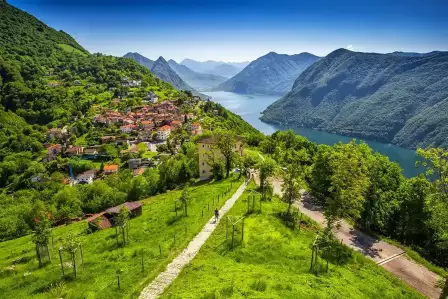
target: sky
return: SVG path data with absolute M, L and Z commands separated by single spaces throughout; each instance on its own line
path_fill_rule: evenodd
M 84 48 L 93 53 L 99 52 L 120 57 L 128 52 L 137 52 L 151 59 L 156 59 L 160 56 L 178 61 L 187 58 L 203 61 L 212 60 L 231 62 L 251 61 L 271 51 L 288 54 L 307 52 L 323 56 L 341 47 L 356 51 L 386 53 L 395 51 L 426 52 L 437 50 L 448 50 L 448 0 L 338 0 L 315 0 L 311 1 L 291 0 L 259 1 L 249 0 L 172 0 L 108 0 L 80 0 L 76 1 L 56 0 L 6 0 L 11 4 L 33 15 L 53 28 L 70 33 Z

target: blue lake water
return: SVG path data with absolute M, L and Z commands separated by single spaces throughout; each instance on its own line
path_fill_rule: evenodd
M 347 143 L 354 138 L 336 134 L 300 127 L 287 127 L 265 123 L 260 120 L 261 112 L 265 110 L 269 105 L 279 98 L 275 96 L 255 95 L 244 95 L 227 92 L 204 92 L 208 95 L 212 97 L 212 101 L 220 104 L 231 111 L 239 115 L 250 124 L 265 134 L 271 134 L 277 130 L 283 130 L 292 129 L 298 134 L 303 136 L 316 143 L 332 145 L 339 142 Z M 415 164 L 418 159 L 415 150 L 406 149 L 393 145 L 357 138 L 357 140 L 361 140 L 367 143 L 373 150 L 389 157 L 391 161 L 398 162 L 403 169 L 403 172 L 406 177 L 412 177 L 422 172 L 422 169 L 416 168 Z

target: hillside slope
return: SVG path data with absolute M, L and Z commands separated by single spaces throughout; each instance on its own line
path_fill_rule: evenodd
M 188 84 L 194 88 L 200 91 L 204 91 L 216 86 L 222 83 L 228 78 L 212 74 L 207 74 L 196 72 L 184 65 L 180 64 L 173 60 L 169 60 L 168 63 L 173 70 Z
M 309 68 L 298 77 L 294 84 L 292 91 L 266 109 L 262 118 L 265 121 L 315 128 L 321 130 L 397 144 L 406 147 L 448 146 L 448 52 L 420 57 L 406 57 L 394 55 L 351 52 L 342 48 L 333 52 Z
M 301 73 L 320 58 L 308 53 L 303 53 L 295 55 L 278 54 L 271 52 L 263 56 L 252 62 L 239 73 L 227 81 L 215 88 L 215 90 L 220 90 L 245 94 L 260 94 L 283 95 L 291 90 L 294 81 L 300 73 Z

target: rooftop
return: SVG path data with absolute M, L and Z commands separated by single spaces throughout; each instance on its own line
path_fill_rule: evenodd
M 118 166 L 117 164 L 114 164 L 110 165 L 105 165 L 104 167 L 104 171 L 113 171 L 118 170 Z
M 118 214 L 122 206 L 124 206 L 130 211 L 138 208 L 142 206 L 142 203 L 138 202 L 126 202 L 122 204 L 108 209 L 105 212 L 107 213 Z

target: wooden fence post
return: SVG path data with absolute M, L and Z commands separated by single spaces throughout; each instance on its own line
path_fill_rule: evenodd
M 244 217 L 242 220 L 242 243 L 244 239 Z
M 232 250 L 234 247 L 234 242 L 235 228 L 235 224 L 233 224 L 232 227 L 233 227 L 232 234 Z
M 63 275 L 64 277 L 65 275 L 63 264 L 62 258 L 61 249 L 59 249 L 59 255 L 61 266 L 62 271 Z

